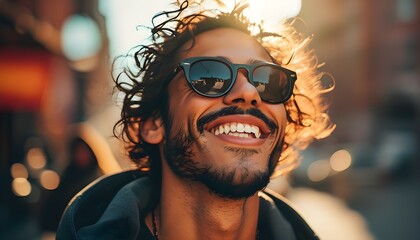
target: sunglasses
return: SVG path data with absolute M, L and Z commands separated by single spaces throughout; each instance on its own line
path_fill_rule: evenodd
M 294 84 L 297 79 L 296 73 L 280 66 L 280 65 L 268 62 L 258 62 L 251 64 L 234 64 L 222 57 L 193 57 L 182 60 L 172 74 L 167 78 L 170 80 L 183 69 L 185 77 L 191 88 L 200 95 L 213 98 L 222 96 L 228 93 L 232 88 L 237 78 L 238 69 L 246 69 L 248 81 L 256 88 L 262 100 L 266 102 L 278 104 L 286 102 L 292 95 Z

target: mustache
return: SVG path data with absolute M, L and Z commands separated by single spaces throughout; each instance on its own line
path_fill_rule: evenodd
M 246 114 L 251 115 L 263 121 L 269 128 L 272 131 L 278 128 L 278 125 L 274 121 L 269 118 L 260 110 L 256 108 L 252 108 L 245 110 L 240 108 L 236 106 L 230 106 L 232 107 L 227 107 L 217 111 L 211 112 L 200 118 L 197 123 L 198 132 L 203 133 L 204 129 L 204 125 L 220 117 L 231 115 L 242 114 Z

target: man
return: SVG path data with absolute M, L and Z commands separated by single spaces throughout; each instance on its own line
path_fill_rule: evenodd
M 328 134 L 329 128 L 320 97 L 319 75 L 313 53 L 305 49 L 306 41 L 289 24 L 285 24 L 283 35 L 263 32 L 259 26 L 253 26 L 242 14 L 243 7 L 238 6 L 230 13 L 207 11 L 183 17 L 190 4 L 185 0 L 177 10 L 156 15 L 155 20 L 166 15 L 170 19 L 152 28 L 152 45 L 142 46 L 136 54 L 137 71 L 127 68 L 116 79 L 117 88 L 125 93 L 121 121 L 123 137 L 128 140 L 130 156 L 137 165 L 137 170 L 106 177 L 89 187 L 75 198 L 63 216 L 57 235 L 57 239 L 242 239 L 318 239 L 301 217 L 278 196 L 264 189 L 275 174 L 285 173 L 296 164 L 296 153 L 293 149 L 306 145 L 315 137 Z M 251 33 L 253 27 L 259 31 L 255 34 Z

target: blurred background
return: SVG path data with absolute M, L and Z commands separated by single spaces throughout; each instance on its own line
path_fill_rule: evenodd
M 304 152 L 300 167 L 287 179 L 280 179 L 272 183 L 271 187 L 285 195 L 295 204 L 322 239 L 417 239 L 420 234 L 420 19 L 420 2 L 416 0 L 316 0 L 251 1 L 252 17 L 271 16 L 272 23 L 283 17 L 297 17 L 303 19 L 296 25 L 302 32 L 315 35 L 311 45 L 319 56 L 320 63 L 326 63 L 322 70 L 331 74 L 336 81 L 335 90 L 326 96 L 330 105 L 330 115 L 337 128 L 329 138 L 315 142 Z M 119 141 L 113 137 L 112 128 L 119 116 L 118 97 L 112 94 L 111 64 L 114 57 L 126 53 L 132 47 L 146 41 L 147 33 L 141 25 L 150 25 L 150 19 L 157 12 L 168 9 L 168 1 L 149 2 L 138 0 L 0 0 L 0 239 L 53 239 L 61 214 L 71 197 L 97 177 L 131 168 Z

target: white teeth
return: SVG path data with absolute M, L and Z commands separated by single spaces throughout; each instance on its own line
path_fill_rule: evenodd
M 252 131 L 251 126 L 248 124 L 244 124 L 244 132 L 246 132 L 251 133 Z
M 222 124 L 210 130 L 214 135 L 227 134 L 233 136 L 247 138 L 253 137 L 258 138 L 262 137 L 261 136 L 260 128 L 254 125 L 233 122 L 231 123 Z
M 244 132 L 244 125 L 240 123 L 238 123 L 236 129 L 237 132 Z
M 251 128 L 251 132 L 255 133 L 259 132 L 259 128 L 255 126 L 252 126 Z
M 231 131 L 230 126 L 230 124 L 225 124 L 224 127 L 225 133 L 229 133 Z
M 251 132 L 254 133 L 254 134 L 256 138 L 260 138 L 261 134 L 259 128 L 255 126 L 252 126 L 251 128 Z
M 237 126 L 237 124 L 235 123 L 231 123 L 230 125 L 230 129 L 232 132 L 236 132 Z

